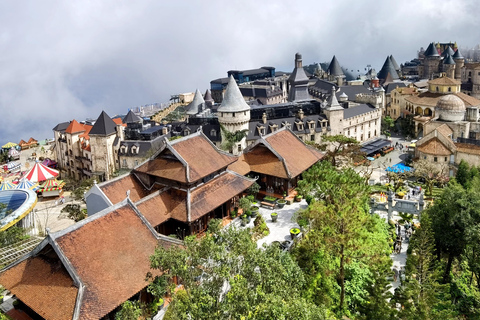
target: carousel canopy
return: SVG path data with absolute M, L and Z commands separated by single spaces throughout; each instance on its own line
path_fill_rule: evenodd
M 18 144 L 11 142 L 9 142 L 1 147 L 4 149 L 9 149 L 13 147 L 16 147 L 17 145 Z
M 36 163 L 32 168 L 26 175 L 25 178 L 26 178 L 32 182 L 40 182 L 51 179 L 57 176 L 59 172 L 56 170 L 50 168 L 40 163 Z
M 9 156 L 13 157 L 21 155 L 20 154 L 20 152 L 14 148 L 12 148 L 14 147 L 10 148 L 8 152 Z
M 46 181 L 41 185 L 39 190 L 40 192 L 51 191 L 62 189 L 65 184 L 66 183 L 62 181 L 64 180 L 58 180 L 54 179 L 52 180 L 48 180 Z
M 30 181 L 24 177 L 25 178 L 22 178 L 16 186 L 15 189 L 27 189 L 35 191 L 39 188 L 38 183 L 34 183 Z
M 10 162 L 8 163 L 7 164 L 7 168 L 10 170 L 14 168 L 16 168 L 20 166 L 21 164 L 17 162 Z
M 9 182 L 3 182 L 0 186 L 0 191 L 8 190 L 10 189 L 14 189 L 15 187 L 16 186 Z

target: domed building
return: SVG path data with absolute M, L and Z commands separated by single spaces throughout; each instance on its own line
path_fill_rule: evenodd
M 440 98 L 437 102 L 436 106 L 436 110 L 439 120 L 456 122 L 454 121 L 463 121 L 465 117 L 466 110 L 465 103 L 459 98 L 453 94 L 449 94 Z

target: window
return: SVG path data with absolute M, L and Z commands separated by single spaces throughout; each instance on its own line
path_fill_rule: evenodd
M 448 157 L 445 157 L 445 162 L 449 161 L 448 160 Z
M 425 161 L 427 158 L 427 156 L 424 156 Z
M 451 87 L 448 87 L 448 92 L 451 92 Z
M 232 117 L 235 117 L 235 112 L 233 112 L 232 115 Z
M 213 129 L 210 131 L 210 135 L 213 137 L 216 137 L 217 132 L 215 131 L 217 130 Z
M 437 157 L 434 157 L 434 162 L 437 162 L 438 161 Z
M 241 144 L 238 144 L 237 148 L 238 152 L 241 152 L 242 151 L 242 147 Z
M 128 160 L 124 159 L 123 160 L 122 166 L 125 168 L 127 167 L 127 161 Z
M 350 136 L 350 130 L 347 131 L 347 136 Z
M 311 141 L 315 141 L 315 136 L 313 133 L 311 136 Z

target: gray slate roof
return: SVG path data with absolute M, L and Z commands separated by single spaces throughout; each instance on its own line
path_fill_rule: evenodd
M 398 71 L 400 70 L 400 68 L 398 64 L 394 58 L 393 55 L 390 55 L 390 59 L 393 65 L 395 70 Z
M 327 71 L 330 75 L 339 76 L 344 76 L 344 74 L 342 70 L 338 61 L 334 55 L 327 70 Z
M 448 65 L 455 65 L 455 61 L 453 59 L 451 55 L 447 54 L 444 59 L 443 62 L 443 64 Z
M 387 57 L 382 68 L 377 75 L 377 76 L 380 80 L 384 80 L 387 79 L 388 74 L 390 73 L 392 80 L 399 79 L 398 73 L 397 73 L 393 64 L 390 58 L 390 57 L 387 56 Z
M 89 133 L 89 135 L 100 135 L 107 136 L 116 133 L 116 125 L 114 121 L 104 112 L 106 111 L 102 111 L 102 112 L 96 121 Z
M 442 53 L 443 58 L 444 57 L 448 56 L 446 55 L 452 56 L 456 53 L 455 52 L 449 45 Z
M 68 127 L 70 124 L 70 122 L 63 122 L 58 124 L 51 130 L 55 131 L 64 132 Z
M 376 109 L 373 105 L 369 104 L 360 104 L 360 105 L 345 109 L 344 112 L 344 119 L 347 119 L 353 117 L 370 112 Z
M 204 96 L 204 100 L 205 102 L 209 101 L 213 102 L 214 100 L 211 95 L 211 93 L 209 89 L 207 89 Z
M 391 82 L 384 86 L 385 92 L 386 94 L 390 94 L 392 90 L 396 89 L 397 87 L 399 88 L 403 87 L 407 87 L 405 83 L 403 82 Z
M 427 57 L 439 57 L 439 55 L 434 43 L 432 43 L 434 42 L 430 43 L 426 50 L 424 54 L 426 58 Z
M 205 108 L 205 101 L 202 95 L 198 89 L 197 89 L 193 100 L 186 108 L 185 110 L 188 115 L 195 115 L 197 114 Z
M 223 100 L 220 106 L 217 111 L 220 112 L 238 112 L 250 110 L 250 106 L 246 103 L 243 97 L 233 76 L 230 76 L 229 80 L 224 96 Z
M 123 119 L 122 122 L 125 123 L 141 123 L 142 121 L 142 119 L 138 116 L 137 116 L 131 109 Z
M 453 59 L 464 59 L 464 58 L 460 52 L 458 48 L 457 50 L 453 56 Z

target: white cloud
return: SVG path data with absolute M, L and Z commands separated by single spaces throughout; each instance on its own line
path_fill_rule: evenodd
M 111 115 L 126 112 L 127 108 L 137 105 L 168 100 L 171 94 L 209 88 L 209 80 L 226 76 L 227 70 L 253 68 L 269 65 L 285 71 L 292 70 L 295 52 L 302 52 L 304 63 L 328 61 L 336 54 L 341 64 L 352 69 L 360 69 L 370 64 L 379 69 L 387 56 L 393 54 L 399 63 L 414 58 L 417 50 L 432 41 L 455 41 L 462 46 L 474 46 L 478 42 L 475 32 L 478 28 L 478 5 L 473 1 L 411 1 L 407 2 L 375 1 L 259 1 L 175 1 L 171 0 L 155 1 L 66 1 L 47 0 L 18 3 L 14 1 L 0 2 L 0 109 L 2 113 L 0 132 L 0 143 L 33 137 L 40 139 L 52 136 L 51 129 L 59 122 L 98 116 L 103 108 Z

